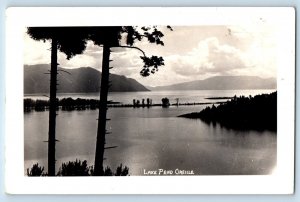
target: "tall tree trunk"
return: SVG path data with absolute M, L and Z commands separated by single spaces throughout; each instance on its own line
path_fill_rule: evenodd
M 48 152 L 48 175 L 51 176 L 55 176 L 55 148 L 56 140 L 55 136 L 56 124 L 56 102 L 57 72 L 57 41 L 55 37 L 52 38 L 51 55 L 51 63 L 50 84 L 50 97 L 49 118 L 49 123 Z
M 106 128 L 107 106 L 107 102 L 109 83 L 109 64 L 110 52 L 110 48 L 109 46 L 104 44 L 103 49 L 102 73 L 101 83 L 100 96 L 99 110 L 98 123 L 97 137 L 96 148 L 95 160 L 94 175 L 99 176 L 103 176 L 103 166 L 104 152 L 105 142 Z

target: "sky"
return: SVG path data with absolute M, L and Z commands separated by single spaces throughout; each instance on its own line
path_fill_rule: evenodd
M 164 57 L 165 66 L 159 67 L 159 71 L 147 77 L 142 77 L 139 73 L 142 68 L 143 64 L 140 58 L 141 54 L 138 50 L 125 48 L 112 48 L 112 52 L 111 57 L 112 61 L 110 66 L 114 67 L 111 71 L 111 73 L 119 74 L 136 80 L 146 86 L 161 86 L 197 80 L 202 80 L 214 76 L 233 75 L 259 76 L 263 78 L 276 77 L 277 71 L 277 65 L 276 63 L 278 39 L 277 32 L 278 27 L 271 24 L 265 19 L 257 17 L 252 25 L 221 25 L 189 26 L 172 26 L 173 32 L 165 27 L 159 27 L 164 34 L 163 39 L 165 46 L 150 44 L 145 41 L 139 42 L 134 45 L 144 50 L 147 56 L 156 55 Z M 63 53 L 58 53 L 58 62 L 61 67 L 68 68 L 91 67 L 100 70 L 102 61 L 102 48 L 94 45 L 92 42 L 88 42 L 87 48 L 84 53 L 67 60 Z M 28 65 L 39 64 L 50 64 L 50 42 L 34 41 L 25 33 L 24 36 L 24 64 Z

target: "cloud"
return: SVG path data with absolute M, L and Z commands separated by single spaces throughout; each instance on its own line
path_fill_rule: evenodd
M 206 39 L 199 42 L 197 47 L 192 50 L 185 55 L 168 57 L 168 65 L 171 65 L 173 70 L 178 74 L 185 76 L 202 75 L 209 73 L 213 73 L 221 75 L 233 69 L 245 68 L 247 66 L 244 61 L 244 57 L 243 52 L 235 47 L 228 45 L 224 44 L 222 45 L 217 38 L 211 37 Z
M 96 46 L 91 42 L 89 41 L 85 50 L 83 53 L 84 54 L 77 55 L 68 60 L 66 59 L 66 55 L 62 53 L 58 53 L 58 60 L 61 67 L 68 68 L 90 67 L 97 68 L 95 69 L 100 69 L 102 64 L 102 51 L 103 53 L 102 47 Z
M 138 74 L 139 76 L 139 73 L 143 66 L 142 60 L 141 60 L 140 56 L 142 56 L 141 52 L 135 49 L 125 48 L 112 48 L 113 51 L 111 55 L 112 62 L 111 63 L 111 67 L 113 67 L 111 71 L 111 73 L 124 75 L 128 77 L 137 77 Z
M 50 64 L 51 59 L 50 56 L 50 51 L 51 45 L 49 41 L 44 42 L 40 41 L 36 41 L 32 39 L 26 34 L 24 34 L 24 64 L 32 65 L 35 64 Z
M 87 47 L 83 54 L 77 55 L 68 60 L 67 61 L 65 53 L 58 52 L 58 62 L 61 67 L 68 68 L 88 67 L 93 67 L 99 69 L 102 63 L 102 48 L 98 46 L 94 46 L 92 42 L 88 42 Z M 24 64 L 30 64 L 28 65 L 37 64 L 50 64 L 51 60 L 51 45 L 49 41 L 36 41 L 32 39 L 26 34 L 24 36 Z
M 245 68 L 246 66 L 245 62 L 243 59 L 243 52 L 240 50 L 236 48 L 229 45 L 220 45 L 218 40 L 214 38 L 210 39 L 209 38 L 206 42 L 208 45 L 208 56 L 205 63 L 200 65 L 199 67 L 202 72 L 217 72 L 221 74 L 222 74 L 230 70 L 235 69 Z

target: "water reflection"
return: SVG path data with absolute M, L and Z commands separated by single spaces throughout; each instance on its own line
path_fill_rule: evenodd
M 276 134 L 272 132 L 246 131 L 238 131 L 225 128 L 216 123 L 207 124 L 199 120 L 194 120 L 175 117 L 179 115 L 195 111 L 200 111 L 204 106 L 197 106 L 193 107 L 171 107 L 167 109 L 158 108 L 115 108 L 108 111 L 108 117 L 112 119 L 108 124 L 108 129 L 113 133 L 107 136 L 107 146 L 118 145 L 116 149 L 107 150 L 105 154 L 105 164 L 114 169 L 121 163 L 129 167 L 130 175 L 144 175 L 144 170 L 156 170 L 160 169 L 171 170 L 179 169 L 184 170 L 193 170 L 196 175 L 220 175 L 267 174 L 271 172 L 276 163 Z M 57 137 L 60 141 L 57 145 L 57 166 L 66 161 L 78 159 L 86 160 L 93 165 L 95 147 L 97 116 L 97 110 L 84 110 L 86 111 L 59 112 L 57 119 Z M 42 141 L 47 140 L 48 112 L 32 112 L 24 115 L 25 126 L 25 169 L 36 161 L 46 167 L 47 145 Z

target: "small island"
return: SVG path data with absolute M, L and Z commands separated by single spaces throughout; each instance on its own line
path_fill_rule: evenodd
M 272 93 L 246 97 L 242 96 L 239 97 L 235 96 L 229 101 L 218 106 L 212 105 L 212 107 L 208 107 L 199 112 L 195 112 L 181 115 L 178 117 L 182 117 L 194 119 L 198 119 L 198 118 L 207 123 L 219 123 L 220 125 L 230 129 L 247 130 L 257 130 L 261 131 L 264 130 L 277 131 L 277 91 Z

